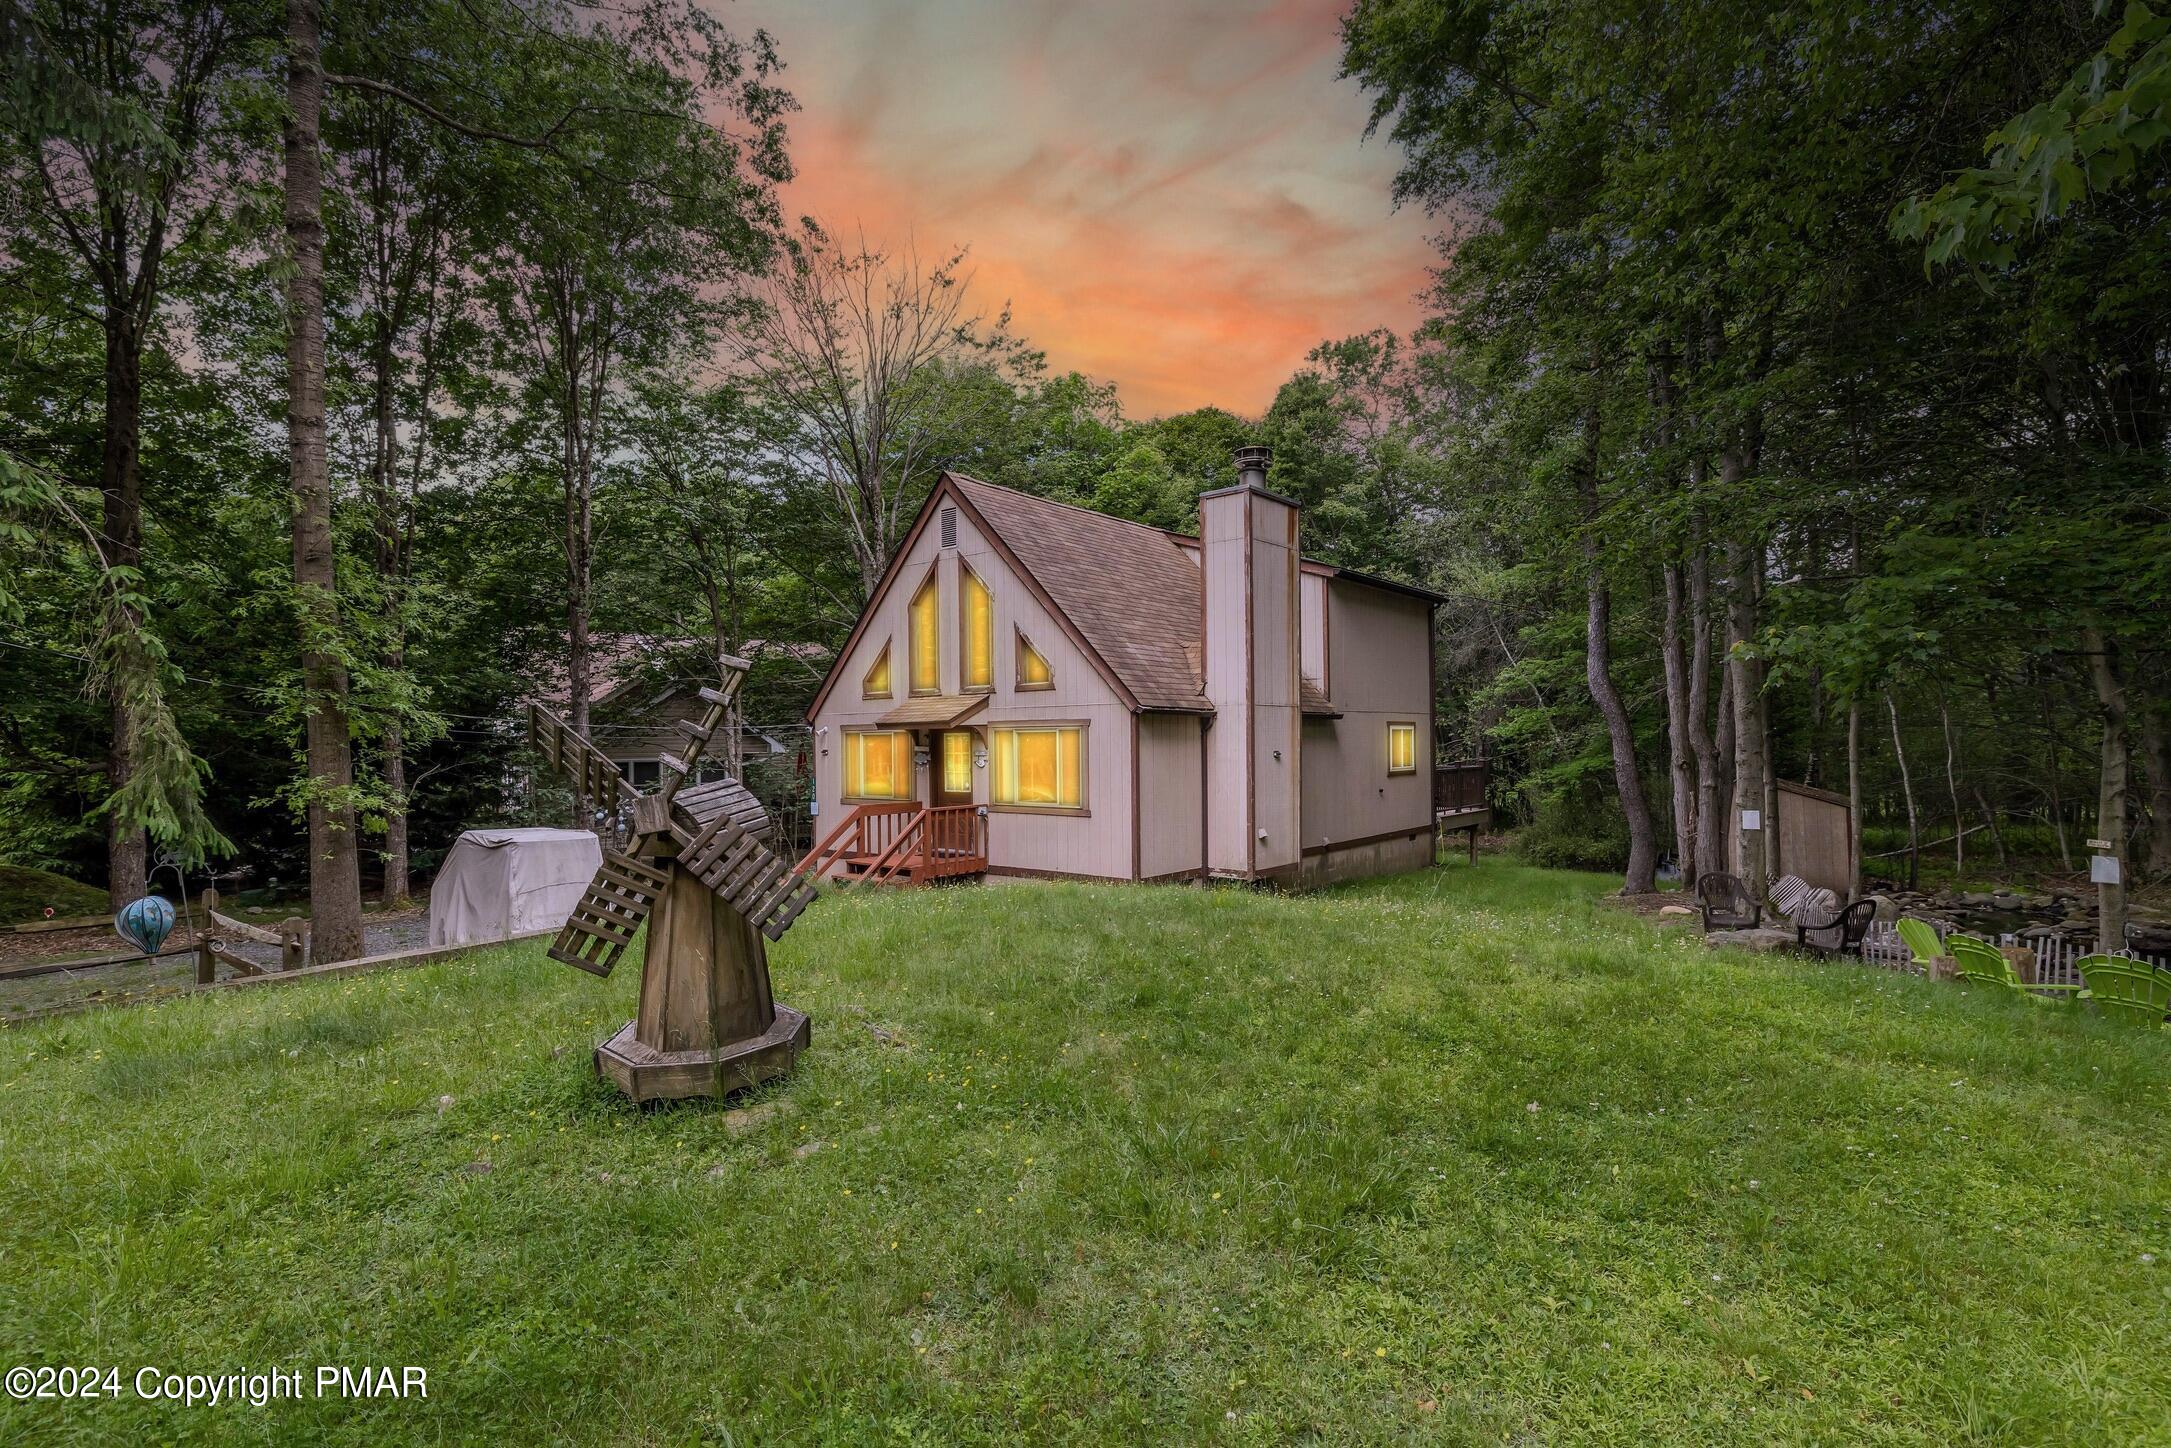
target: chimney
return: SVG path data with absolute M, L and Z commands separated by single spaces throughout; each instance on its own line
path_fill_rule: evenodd
M 1206 855 L 1210 875 L 1254 881 L 1293 873 L 1300 860 L 1299 820 L 1301 716 L 1298 689 L 1298 506 L 1265 487 L 1271 453 L 1266 447 L 1248 446 L 1235 450 L 1236 485 L 1200 495 L 1201 560 L 1205 601 L 1203 652 L 1205 693 L 1216 709 L 1206 749 L 1208 809 Z

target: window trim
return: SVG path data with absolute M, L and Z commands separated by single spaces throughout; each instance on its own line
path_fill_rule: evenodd
M 993 592 L 986 582 L 969 563 L 960 556 L 958 599 L 960 645 L 959 676 L 961 694 L 990 694 L 994 692 L 996 671 L 995 652 L 997 633 Z M 987 681 L 977 684 L 968 680 L 967 673 L 971 661 L 970 613 L 967 578 L 987 596 Z
M 850 764 L 851 746 L 847 743 L 841 743 L 839 802 L 843 804 L 889 804 L 914 802 L 919 798 L 917 772 L 914 757 L 917 747 L 911 730 L 845 726 L 841 731 L 842 739 L 894 736 L 904 738 L 903 793 L 890 796 L 872 796 L 853 793 Z
M 1418 772 L 1417 744 L 1417 726 L 1415 720 L 1388 720 L 1387 725 L 1387 774 L 1391 777 L 1412 775 Z M 1394 740 L 1395 730 L 1405 728 L 1411 731 L 1411 762 L 1406 766 L 1397 767 L 1394 763 Z
M 988 723 L 987 741 L 990 759 L 987 809 L 994 813 L 1016 813 L 1020 815 L 1091 818 L 1090 722 L 1082 719 L 1027 719 Z M 1000 783 L 998 749 L 995 736 L 1002 731 L 1055 731 L 1074 729 L 1078 734 L 1079 805 L 1074 806 L 997 802 L 996 793 Z
M 1045 653 L 1038 649 L 1020 627 L 1013 627 L 1015 636 L 1013 686 L 1014 692 L 1036 692 L 1051 691 L 1056 688 L 1052 664 Z M 1025 659 L 1028 653 L 1040 659 L 1048 673 L 1048 678 L 1041 682 L 1028 682 L 1025 678 Z
M 907 676 L 907 693 L 909 697 L 928 697 L 941 695 L 942 653 L 940 635 L 940 560 L 929 567 L 925 576 L 908 601 L 906 622 L 908 645 Z M 917 647 L 918 621 L 916 617 L 920 596 L 930 590 L 934 590 L 934 605 L 931 611 L 931 625 L 934 631 L 934 683 L 928 687 L 920 687 L 917 677 L 918 652 Z
M 895 697 L 894 665 L 892 659 L 893 639 L 885 639 L 874 661 L 862 675 L 862 698 L 870 700 L 889 700 Z M 870 682 L 876 670 L 888 666 L 888 687 L 878 692 L 870 688 Z

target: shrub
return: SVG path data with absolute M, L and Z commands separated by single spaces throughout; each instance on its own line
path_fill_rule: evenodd
M 1516 833 L 1511 844 L 1515 856 L 1531 864 L 1544 867 L 1614 872 L 1625 869 L 1630 849 L 1625 819 L 1615 809 L 1562 800 L 1542 804 L 1533 823 Z

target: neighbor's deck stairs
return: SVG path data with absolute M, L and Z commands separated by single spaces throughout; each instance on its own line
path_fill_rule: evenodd
M 913 802 L 857 805 L 837 827 L 796 864 L 796 871 L 817 879 L 833 875 L 842 885 L 857 882 L 922 884 L 941 879 L 985 874 L 988 868 L 987 819 L 981 807 L 972 805 L 925 807 Z

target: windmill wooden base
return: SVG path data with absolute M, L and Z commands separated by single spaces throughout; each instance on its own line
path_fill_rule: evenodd
M 779 940 L 815 896 L 814 885 L 765 847 L 770 822 L 756 799 L 734 778 L 689 785 L 702 750 L 725 719 L 747 664 L 727 658 L 722 689 L 699 691 L 709 706 L 700 722 L 680 721 L 691 745 L 685 758 L 665 757 L 665 781 L 654 795 L 634 796 L 607 758 L 548 711 L 530 704 L 529 725 L 533 746 L 583 791 L 602 801 L 606 815 L 630 813 L 628 854 L 605 853 L 604 862 L 547 953 L 553 958 L 605 978 L 647 923 L 638 1016 L 596 1050 L 596 1069 L 635 1101 L 725 1096 L 787 1072 L 811 1041 L 807 1016 L 773 1001 L 764 940 Z
M 596 1050 L 597 1070 L 634 1101 L 722 1096 L 788 1072 L 810 1042 L 811 1027 L 804 1013 L 773 1003 L 763 934 L 675 859 L 668 863 L 668 881 L 651 914 L 637 1017 Z

